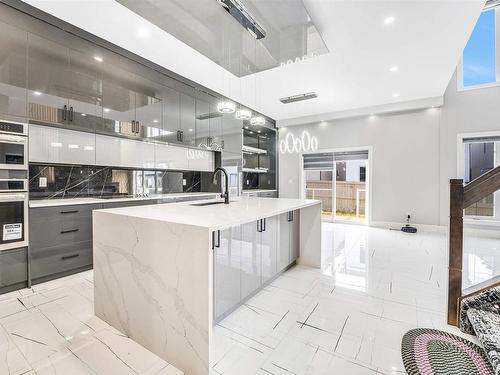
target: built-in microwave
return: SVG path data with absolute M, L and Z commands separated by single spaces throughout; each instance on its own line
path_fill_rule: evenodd
M 28 232 L 27 228 L 28 218 L 28 192 L 22 193 L 4 193 L 0 194 L 0 251 L 15 248 L 23 247 L 28 245 Z
M 17 169 L 22 169 L 26 170 L 28 167 L 28 139 L 26 135 L 26 124 L 0 121 L 0 169 L 8 169 L 12 170 Z

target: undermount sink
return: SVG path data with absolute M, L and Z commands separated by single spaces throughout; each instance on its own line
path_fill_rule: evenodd
M 226 202 L 222 201 L 215 201 L 217 202 L 212 202 L 196 203 L 190 204 L 190 206 L 206 206 L 219 204 L 223 204 Z

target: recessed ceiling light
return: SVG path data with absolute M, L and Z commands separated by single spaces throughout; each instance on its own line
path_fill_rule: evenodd
M 400 96 L 399 93 L 395 92 L 397 93 L 393 93 L 392 97 L 394 98 L 398 98 Z
M 82 118 L 83 117 L 86 117 L 86 114 L 85 113 L 81 113 Z
M 156 119 L 155 120 L 154 118 L 153 123 L 157 123 L 160 121 Z
M 149 38 L 150 34 L 150 30 L 146 27 L 138 27 L 136 31 L 136 35 L 140 38 L 145 39 Z
M 246 126 L 245 125 L 245 129 L 248 129 L 250 127 Z
M 261 133 L 260 129 L 259 131 L 258 129 L 257 133 Z
M 397 72 L 399 69 L 399 67 L 395 65 L 393 66 L 391 66 L 389 70 L 391 72 Z
M 108 108 L 104 108 L 103 110 L 104 112 L 108 112 L 111 110 Z
M 53 147 L 62 147 L 62 143 L 58 142 L 52 142 L 51 145 Z
M 391 16 L 387 17 L 384 20 L 384 24 L 391 24 L 395 22 L 395 17 Z
M 77 144 L 68 144 L 68 148 L 71 149 L 78 149 L 79 147 L 79 145 Z
M 99 56 L 94 56 L 94 60 L 98 62 L 103 62 L 103 58 Z
M 38 91 L 34 91 L 33 94 L 33 95 L 37 96 L 41 96 L 42 94 L 42 93 Z
M 192 132 L 194 130 L 191 128 L 187 130 L 190 132 Z

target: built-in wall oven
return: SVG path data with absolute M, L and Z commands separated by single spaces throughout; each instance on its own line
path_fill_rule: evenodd
M 28 166 L 28 142 L 26 130 L 26 124 L 0 121 L 0 169 L 21 170 L 27 170 Z
M 28 205 L 29 201 L 28 184 L 28 165 L 26 124 L 0 121 L 0 251 L 4 250 L 24 247 L 28 245 Z

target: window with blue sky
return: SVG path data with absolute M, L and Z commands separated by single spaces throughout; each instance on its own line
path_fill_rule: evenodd
M 479 18 L 477 23 L 464 50 L 463 57 L 463 86 L 468 87 L 481 85 L 495 83 L 497 74 L 496 69 L 496 9 L 490 9 L 483 12 Z

